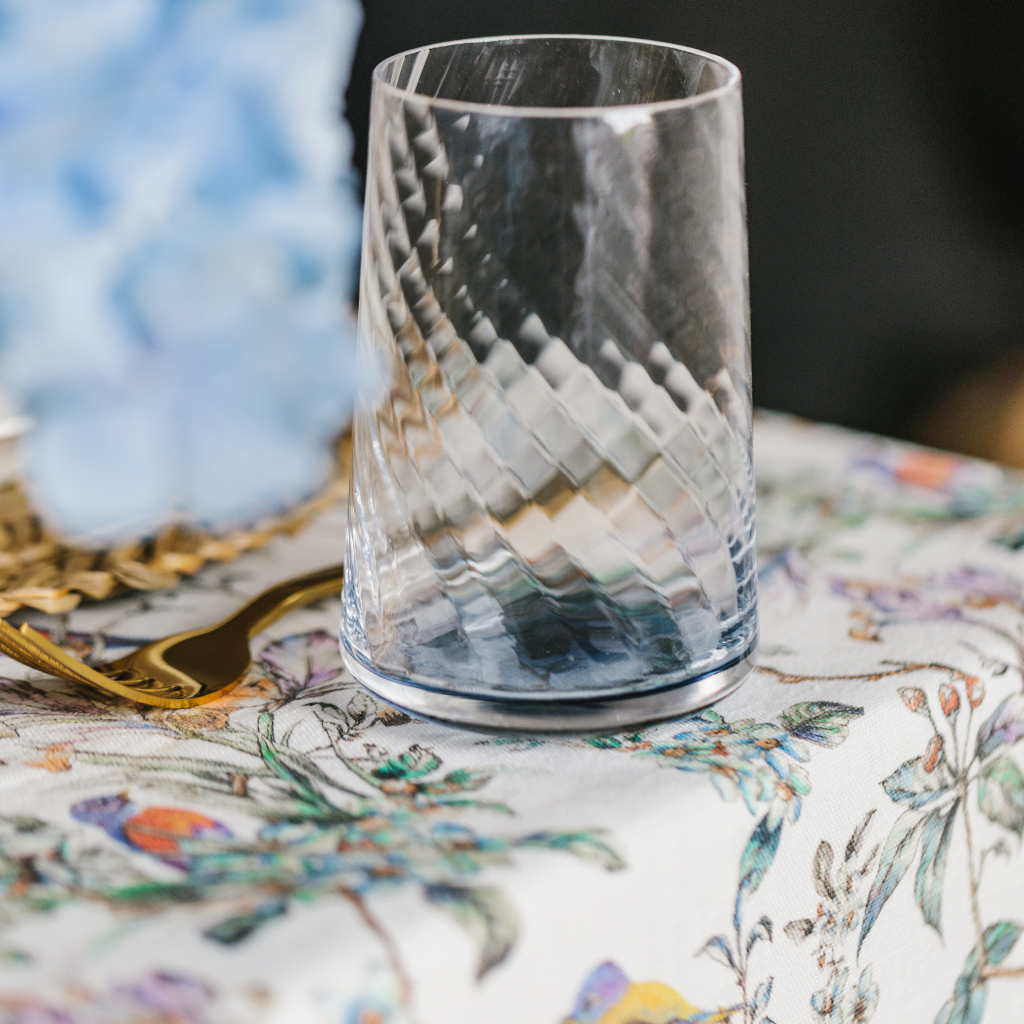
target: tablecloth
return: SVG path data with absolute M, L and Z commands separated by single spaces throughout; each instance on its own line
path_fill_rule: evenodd
M 1002 1022 L 1024 1018 L 1024 889 L 1021 853 L 1024 813 L 1024 479 L 990 465 L 784 417 L 762 414 L 756 424 L 762 643 L 758 670 L 737 693 L 697 715 L 613 736 L 547 739 L 483 734 L 413 720 L 369 697 L 342 669 L 337 644 L 338 601 L 330 599 L 281 621 L 257 640 L 253 671 L 229 697 L 193 710 L 165 710 L 120 703 L 2 662 L 0 689 L 0 1020 L 22 1024 L 659 1024 L 671 1022 Z M 219 617 L 271 581 L 341 559 L 345 513 L 338 509 L 297 537 L 205 572 L 171 592 L 130 596 L 34 621 L 75 654 L 116 650 Z

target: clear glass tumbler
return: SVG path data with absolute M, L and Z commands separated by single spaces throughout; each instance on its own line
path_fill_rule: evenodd
M 355 414 L 342 635 L 347 667 L 371 691 L 416 715 L 509 730 L 599 730 L 664 718 L 705 705 L 738 685 L 751 669 L 757 642 L 747 271 L 740 76 L 733 64 L 693 49 L 628 39 L 557 36 L 482 39 L 441 44 L 392 57 L 374 71 L 359 315 L 361 344 L 382 368 L 383 385 L 360 400 Z

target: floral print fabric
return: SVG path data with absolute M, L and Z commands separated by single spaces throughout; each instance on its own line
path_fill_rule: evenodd
M 1024 884 L 1019 857 L 1024 815 L 1024 481 L 991 466 L 782 417 L 760 416 L 756 428 L 763 632 L 759 668 L 743 688 L 712 708 L 673 722 L 611 736 L 552 739 L 474 733 L 411 720 L 364 693 L 339 665 L 334 600 L 293 615 L 262 637 L 251 675 L 225 700 L 187 711 L 139 708 L 30 674 L 4 661 L 0 701 L 0 1020 L 18 1024 L 232 1024 L 244 1022 L 653 1024 L 910 1021 L 962 1024 L 1018 1019 L 1024 1006 Z M 270 581 L 339 558 L 344 526 L 338 512 L 301 537 L 204 574 L 168 596 L 132 596 L 36 623 L 77 655 L 106 652 L 215 618 Z

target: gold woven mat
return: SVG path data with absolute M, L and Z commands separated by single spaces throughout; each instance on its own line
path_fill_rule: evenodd
M 106 551 L 75 548 L 48 533 L 17 482 L 0 485 L 0 616 L 5 617 L 24 606 L 51 614 L 73 610 L 85 598 L 97 600 L 132 590 L 158 590 L 174 586 L 183 575 L 191 575 L 209 561 L 229 562 L 244 552 L 262 547 L 276 536 L 297 534 L 316 516 L 347 496 L 351 438 L 347 433 L 336 442 L 336 471 L 320 494 L 281 515 L 262 520 L 253 527 L 219 536 L 190 527 L 170 526 L 152 540 L 131 542 Z

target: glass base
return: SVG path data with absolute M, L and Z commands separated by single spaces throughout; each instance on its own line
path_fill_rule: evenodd
M 342 635 L 341 652 L 346 666 L 356 680 L 381 699 L 410 715 L 490 731 L 525 733 L 587 733 L 610 732 L 672 718 L 695 711 L 722 698 L 740 686 L 753 669 L 757 652 L 756 636 L 744 655 L 730 664 L 704 675 L 643 692 L 623 692 L 575 700 L 567 693 L 553 694 L 547 699 L 520 697 L 502 699 L 441 692 L 380 674 L 358 658 Z

